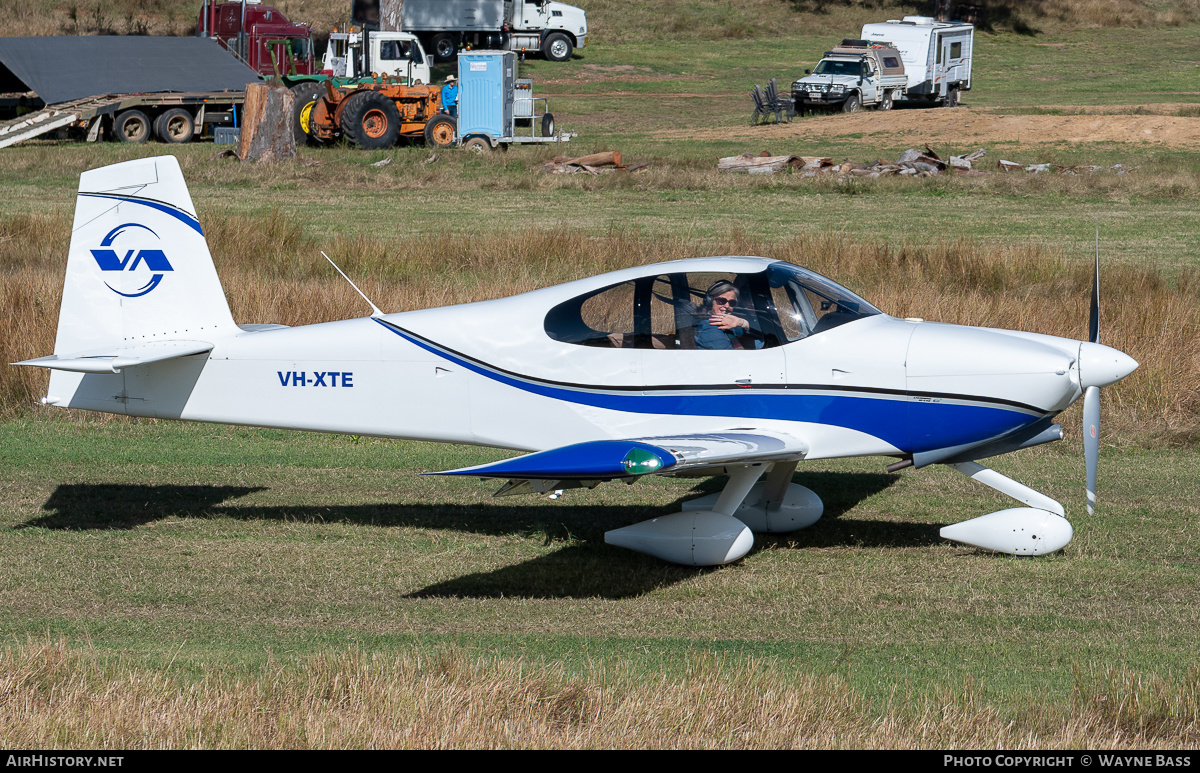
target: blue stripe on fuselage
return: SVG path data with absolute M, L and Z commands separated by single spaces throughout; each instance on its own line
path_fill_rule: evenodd
M 785 385 L 775 388 L 686 391 L 663 393 L 636 391 L 606 391 L 601 388 L 554 384 L 509 374 L 436 346 L 389 323 L 376 319 L 382 326 L 411 343 L 485 377 L 532 394 L 581 405 L 631 413 L 694 416 L 720 416 L 816 423 L 847 428 L 879 438 L 904 452 L 915 453 L 988 440 L 1044 417 L 1009 407 L 909 400 L 907 395 L 826 394 L 818 390 L 788 390 Z

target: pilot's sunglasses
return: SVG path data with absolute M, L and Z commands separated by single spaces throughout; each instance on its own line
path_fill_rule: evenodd
M 736 305 L 736 298 L 723 298 L 719 297 L 714 300 L 714 303 L 723 305 L 734 306 Z

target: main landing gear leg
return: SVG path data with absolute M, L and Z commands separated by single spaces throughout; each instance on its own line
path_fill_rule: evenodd
M 768 465 L 757 463 L 727 467 L 729 480 L 722 492 L 705 498 L 705 505 L 607 532 L 605 536 L 605 543 L 649 554 L 670 562 L 684 565 L 709 566 L 728 563 L 740 559 L 753 547 L 753 536 L 750 528 L 733 513 L 741 513 L 741 506 Z
M 728 493 L 734 484 L 734 478 L 731 473 L 730 483 L 720 495 L 711 495 L 686 502 L 683 506 L 684 511 L 709 509 L 733 515 L 756 532 L 775 533 L 785 533 L 805 528 L 815 523 L 823 513 L 823 503 L 812 490 L 790 481 L 798 463 L 794 462 L 778 462 L 772 465 L 763 483 L 755 483 L 751 486 L 738 507 L 733 511 L 722 510 L 723 503 L 719 499 Z
M 986 549 L 1013 555 L 1042 555 L 1062 549 L 1073 538 L 1073 529 L 1065 517 L 1065 510 L 1059 502 L 993 470 L 974 462 L 963 462 L 949 465 L 964 475 L 1005 494 L 1028 506 L 998 511 L 964 522 L 944 527 L 939 531 L 942 538 Z

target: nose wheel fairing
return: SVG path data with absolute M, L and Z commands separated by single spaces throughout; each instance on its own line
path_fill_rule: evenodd
M 944 527 L 938 532 L 942 538 L 997 552 L 1013 555 L 1032 556 L 1050 554 L 1063 548 L 1073 539 L 1073 528 L 1065 517 L 1065 511 L 1061 503 L 1016 481 L 975 462 L 962 462 L 948 465 L 964 475 L 1011 497 L 1028 506 L 997 511 L 967 521 Z

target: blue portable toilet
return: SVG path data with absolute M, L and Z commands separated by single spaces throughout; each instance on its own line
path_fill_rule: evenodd
M 472 51 L 459 53 L 459 111 L 457 132 L 460 138 L 468 138 L 474 135 L 487 135 L 493 142 L 509 140 L 513 137 L 513 117 L 514 86 L 517 74 L 515 51 Z

